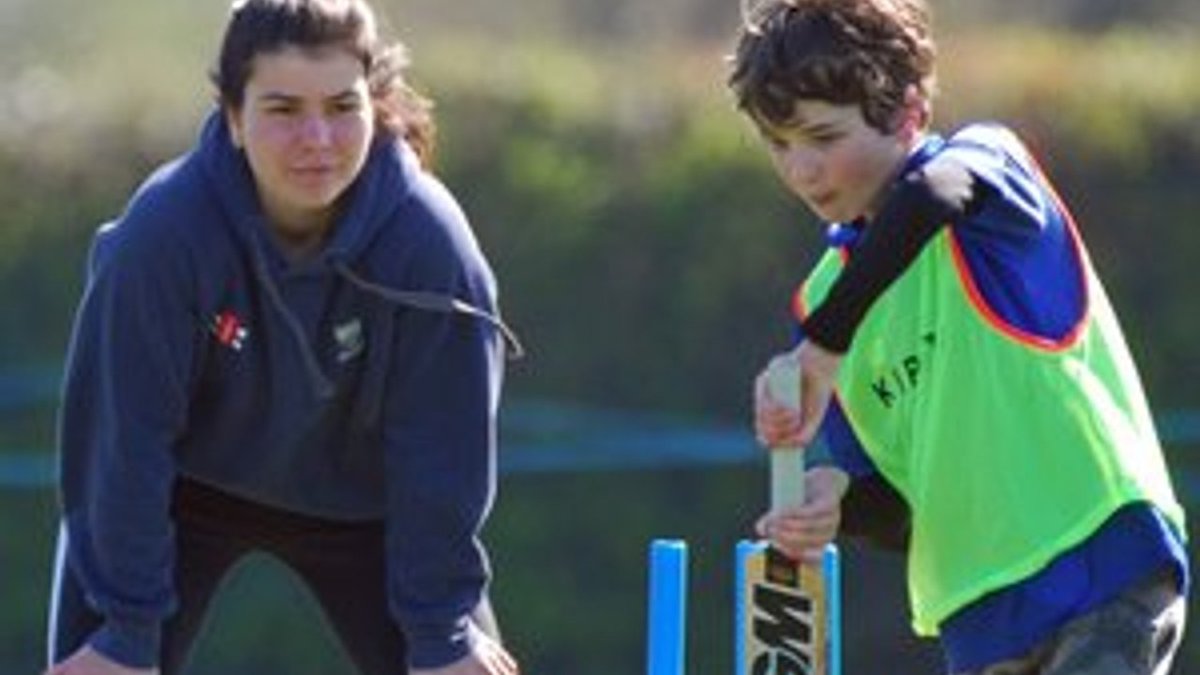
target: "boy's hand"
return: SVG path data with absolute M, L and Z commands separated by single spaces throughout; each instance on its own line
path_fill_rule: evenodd
M 833 541 L 838 533 L 841 517 L 841 501 L 849 485 L 849 476 L 839 469 L 831 467 L 817 467 L 806 471 L 805 483 L 806 491 L 809 498 L 804 506 L 772 510 L 759 519 L 755 527 L 758 535 L 769 540 L 777 549 L 794 559 L 812 563 L 819 563 L 825 546 Z
M 90 647 L 85 645 L 64 661 L 47 670 L 43 675 L 158 675 L 158 668 L 140 669 L 127 667 L 113 661 Z
M 431 669 L 410 669 L 410 675 L 519 675 L 519 668 L 517 662 L 504 648 L 500 643 L 472 625 L 471 650 L 465 657 L 444 667 Z
M 755 432 L 759 443 L 768 448 L 777 447 L 805 447 L 813 441 L 832 397 L 835 378 L 842 359 L 841 355 L 827 350 L 812 341 L 805 340 L 792 352 L 776 356 L 775 359 L 793 359 L 799 368 L 800 378 L 796 385 L 800 390 L 799 410 L 786 405 L 771 396 L 767 382 L 767 368 L 762 371 L 755 380 Z

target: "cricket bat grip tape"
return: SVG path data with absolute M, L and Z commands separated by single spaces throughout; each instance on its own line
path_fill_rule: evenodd
M 782 507 L 799 506 L 805 502 L 804 468 L 803 448 L 798 447 L 774 447 L 770 449 L 771 509 L 777 509 Z M 794 354 L 786 353 L 773 358 L 767 367 L 766 386 L 770 397 L 781 404 L 799 409 L 801 396 L 801 381 L 799 364 Z

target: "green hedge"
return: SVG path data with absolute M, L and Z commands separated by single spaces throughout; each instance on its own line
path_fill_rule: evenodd
M 782 192 L 747 126 L 731 109 L 721 85 L 721 49 L 586 52 L 554 44 L 519 46 L 447 39 L 418 44 L 418 77 L 437 98 L 444 142 L 439 170 L 464 204 L 499 274 L 506 313 L 530 348 L 530 357 L 514 365 L 508 395 L 662 411 L 738 424 L 748 417 L 748 379 L 765 357 L 786 342 L 785 303 L 792 284 L 817 253 L 817 225 Z M 944 42 L 939 125 L 986 117 L 1009 121 L 1030 139 L 1074 206 L 1142 366 L 1151 397 L 1158 406 L 1199 406 L 1192 344 L 1200 328 L 1191 297 L 1200 221 L 1200 138 L 1194 111 L 1200 110 L 1200 47 L 1170 33 L 1076 36 L 1028 32 L 966 35 Z M 728 552 L 761 500 L 760 468 L 689 472 L 526 476 L 507 479 L 490 533 L 497 559 L 497 601 L 528 672 L 591 675 L 638 672 L 641 654 L 645 541 L 654 535 L 687 535 L 697 548 L 694 674 L 728 672 Z M 0 233 L 0 298 L 8 318 L 0 337 L 3 364 L 52 364 L 61 359 L 91 227 L 118 213 L 129 191 L 149 166 L 187 146 L 202 108 L 200 73 L 190 84 L 146 82 L 165 99 L 152 105 L 178 114 L 145 119 L 136 112 L 148 102 L 120 103 L 130 87 L 82 87 L 76 115 L 5 132 L 0 151 L 0 197 L 7 215 Z M 309 626 L 311 605 L 270 566 L 255 565 L 221 608 L 222 618 L 204 647 L 205 672 L 334 673 L 342 666 L 326 637 Z M 36 672 L 53 516 L 50 495 L 0 494 L 1 662 L 19 672 Z M 53 414 L 47 410 L 5 419 L 4 447 L 49 447 Z M 66 64 L 58 75 L 72 88 L 74 71 Z

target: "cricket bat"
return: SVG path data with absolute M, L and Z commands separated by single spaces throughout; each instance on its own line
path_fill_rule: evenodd
M 736 615 L 736 675 L 840 675 L 840 606 L 837 551 L 833 543 L 826 547 L 820 565 L 805 564 L 792 560 L 763 541 L 742 541 L 737 546 Z M 770 450 L 771 503 L 772 509 L 804 503 L 804 462 L 802 448 L 774 448 Z M 800 395 L 799 366 L 789 354 L 775 358 L 768 367 L 767 383 L 772 397 L 784 404 L 798 407 Z

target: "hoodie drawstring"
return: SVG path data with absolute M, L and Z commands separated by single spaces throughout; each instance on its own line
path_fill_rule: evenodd
M 505 355 L 512 360 L 521 358 L 526 352 L 515 334 L 498 316 L 449 295 L 434 292 L 393 289 L 367 280 L 355 273 L 344 261 L 335 259 L 332 264 L 334 269 L 355 286 L 363 290 L 377 295 L 395 303 L 427 311 L 449 314 L 460 314 L 480 319 L 491 325 L 499 331 L 506 345 Z
M 449 295 L 426 291 L 417 291 L 393 289 L 367 280 L 357 274 L 343 260 L 333 259 L 331 267 L 354 286 L 394 303 L 423 310 L 448 314 L 461 314 L 482 320 L 496 328 L 502 336 L 506 347 L 505 352 L 508 359 L 519 359 L 525 354 L 524 349 L 516 335 L 498 316 Z M 255 273 L 270 302 L 279 313 L 296 342 L 301 353 L 307 374 L 317 396 L 323 400 L 332 397 L 335 392 L 334 384 L 324 373 L 298 319 L 286 305 L 279 290 L 270 273 L 259 240 L 254 238 L 252 249 Z
M 265 291 L 271 303 L 283 318 L 286 325 L 296 341 L 301 353 L 309 379 L 317 396 L 324 401 L 330 398 L 335 394 L 335 387 L 329 378 L 325 375 L 298 319 L 286 305 L 277 286 L 274 282 L 269 271 L 258 239 L 254 238 L 252 248 L 255 272 L 261 286 Z

